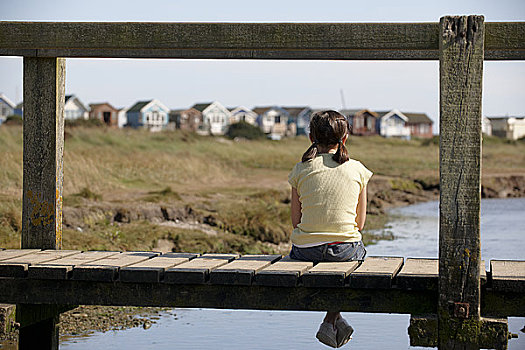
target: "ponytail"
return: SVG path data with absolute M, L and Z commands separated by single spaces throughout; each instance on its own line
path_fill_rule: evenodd
M 302 162 L 305 162 L 313 159 L 317 156 L 318 152 L 317 141 L 316 141 L 311 144 L 311 145 L 302 156 Z
M 336 162 L 340 164 L 342 164 L 349 160 L 348 152 L 344 144 L 343 143 L 342 139 L 339 139 L 338 146 L 336 153 L 333 155 L 332 159 Z
M 322 150 L 331 149 L 337 144 L 337 150 L 332 159 L 337 163 L 342 164 L 349 160 L 348 152 L 343 143 L 343 139 L 349 134 L 350 130 L 349 122 L 343 115 L 336 111 L 330 110 L 320 111 L 313 114 L 310 121 L 310 138 L 313 142 L 311 146 L 305 152 L 302 157 L 302 162 L 306 162 L 313 159 L 318 155 L 320 145 Z

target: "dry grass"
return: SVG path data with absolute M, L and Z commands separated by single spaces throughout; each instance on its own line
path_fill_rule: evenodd
M 74 229 L 64 231 L 64 246 L 68 248 L 95 249 L 149 249 L 157 239 L 167 237 L 175 242 L 178 248 L 205 251 L 268 251 L 268 244 L 277 244 L 287 240 L 290 231 L 289 210 L 289 186 L 286 181 L 288 173 L 309 145 L 305 136 L 278 142 L 267 140 L 234 142 L 223 138 L 204 137 L 182 132 L 163 132 L 154 134 L 136 130 L 110 130 L 102 128 L 66 128 L 64 163 L 64 202 L 66 206 L 83 206 L 86 200 L 114 203 L 139 203 L 148 202 L 177 207 L 191 206 L 200 215 L 209 217 L 221 234 L 215 238 L 197 231 L 168 228 L 144 222 L 117 226 L 104 220 L 94 223 L 84 233 Z M 438 147 L 436 142 L 417 140 L 408 141 L 370 137 L 352 137 L 348 145 L 351 157 L 360 160 L 376 174 L 398 177 L 392 185 L 402 190 L 414 187 L 414 180 L 422 187 L 435 186 L 438 173 Z M 22 128 L 18 126 L 1 126 L 0 134 L 0 247 L 19 246 L 22 178 Z M 486 138 L 483 150 L 483 174 L 525 173 L 525 142 L 506 142 L 492 138 Z M 371 216 L 366 224 L 369 229 L 383 225 L 384 218 Z

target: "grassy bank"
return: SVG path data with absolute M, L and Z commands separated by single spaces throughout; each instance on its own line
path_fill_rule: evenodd
M 254 253 L 284 252 L 290 234 L 288 173 L 308 146 L 307 138 L 301 137 L 274 142 L 267 140 L 237 142 L 217 137 L 201 137 L 191 133 L 175 132 L 152 133 L 134 130 L 112 130 L 101 128 L 67 128 L 64 157 L 64 248 L 87 249 L 154 249 L 159 241 L 169 242 L 173 249 L 198 252 L 211 251 Z M 373 137 L 363 138 L 353 137 L 348 145 L 352 157 L 361 161 L 376 174 L 370 185 L 370 211 L 365 238 L 369 241 L 380 238 L 370 234 L 371 229 L 381 227 L 386 219 L 382 214 L 381 201 L 395 202 L 396 198 L 419 196 L 423 188 L 434 189 L 438 181 L 438 147 L 434 139 L 405 141 Z M 0 247 L 19 247 L 21 223 L 22 157 L 22 130 L 20 126 L 1 126 L 0 132 Z M 525 174 L 525 142 L 507 142 L 491 138 L 485 140 L 483 152 L 483 174 Z

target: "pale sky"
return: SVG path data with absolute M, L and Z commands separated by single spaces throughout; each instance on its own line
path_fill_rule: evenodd
M 347 108 L 367 107 L 376 110 L 398 109 L 408 112 L 424 112 L 437 122 L 439 111 L 438 61 L 282 61 L 230 60 L 153 60 L 119 59 L 66 59 L 66 94 L 76 94 L 84 104 L 106 101 L 117 107 L 129 107 L 139 100 L 156 98 L 172 109 L 187 108 L 197 102 L 218 101 L 228 107 L 242 105 L 249 107 L 268 105 L 327 107 L 338 109 L 342 107 L 341 92 L 342 88 Z M 525 21 L 525 0 L 476 1 L 447 0 L 439 1 L 380 0 L 372 1 L 308 1 L 287 1 L 283 0 L 247 1 L 222 0 L 218 1 L 105 0 L 77 1 L 0 0 L 0 21 L 136 21 L 189 22 L 438 22 L 442 15 L 483 14 L 486 21 Z M 525 115 L 525 61 L 492 62 L 486 60 L 484 74 L 483 111 L 484 115 Z M 0 57 L 0 91 L 17 104 L 22 98 L 22 57 Z

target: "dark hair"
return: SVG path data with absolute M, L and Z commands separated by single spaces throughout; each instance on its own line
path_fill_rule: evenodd
M 302 163 L 314 159 L 318 153 L 318 146 L 320 145 L 326 148 L 331 148 L 338 144 L 337 152 L 332 156 L 333 160 L 340 164 L 342 164 L 349 160 L 348 152 L 343 143 L 343 138 L 348 134 L 350 129 L 348 121 L 343 115 L 336 111 L 329 110 L 313 113 L 310 123 L 310 133 L 313 143 L 302 156 Z

